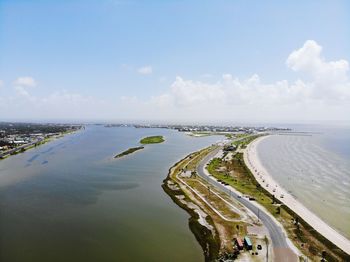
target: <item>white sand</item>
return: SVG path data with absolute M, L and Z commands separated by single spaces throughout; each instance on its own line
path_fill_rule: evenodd
M 316 230 L 330 241 L 340 248 L 349 255 L 350 253 L 350 240 L 345 237 L 338 232 L 326 223 L 297 200 L 276 182 L 266 170 L 259 160 L 257 152 L 257 147 L 260 142 L 268 136 L 264 136 L 257 139 L 248 145 L 248 146 L 244 152 L 244 160 L 248 167 L 254 175 L 256 179 L 264 188 L 291 209 Z M 283 195 L 283 198 L 280 197 Z

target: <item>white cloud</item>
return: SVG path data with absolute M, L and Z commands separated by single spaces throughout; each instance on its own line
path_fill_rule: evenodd
M 143 75 L 149 75 L 153 73 L 153 69 L 152 66 L 146 66 L 142 67 L 138 69 L 138 73 L 142 74 Z
M 301 48 L 292 52 L 289 56 L 286 62 L 287 66 L 296 71 L 305 72 L 310 74 L 316 78 L 320 78 L 324 73 L 328 77 L 333 77 L 338 79 L 338 81 L 347 81 L 347 73 L 349 69 L 349 65 L 346 60 L 342 60 L 327 62 L 325 60 L 321 55 L 322 47 L 312 40 L 308 40 Z
M 13 84 L 16 86 L 31 87 L 35 87 L 37 84 L 33 77 L 25 76 L 27 77 L 20 77 L 15 80 Z
M 301 72 L 312 78 L 308 85 L 313 91 L 312 97 L 320 99 L 331 99 L 341 101 L 349 99 L 350 93 L 350 84 L 348 76 L 349 66 L 348 61 L 342 59 L 337 61 L 326 62 L 321 54 L 322 50 L 322 47 L 312 40 L 308 40 L 301 48 L 292 52 L 289 56 L 286 62 L 287 66 L 297 72 Z
M 209 117 L 210 112 L 229 117 L 230 112 L 249 114 L 251 118 L 263 112 L 271 114 L 277 117 L 290 117 L 286 113 L 291 114 L 295 117 L 303 117 L 308 112 L 312 112 L 309 117 L 319 118 L 330 117 L 331 112 L 337 112 L 336 118 L 344 118 L 346 114 L 350 112 L 350 84 L 348 76 L 349 65 L 346 60 L 331 61 L 327 62 L 322 56 L 322 47 L 314 41 L 309 40 L 299 49 L 292 52 L 287 59 L 286 65 L 294 71 L 305 76 L 307 80 L 298 79 L 293 82 L 282 80 L 271 83 L 264 83 L 259 76 L 255 74 L 246 79 L 239 79 L 227 73 L 222 75 L 222 79 L 213 84 L 201 81 L 187 80 L 178 75 L 167 92 L 151 98 L 151 102 L 157 105 L 172 107 L 180 112 L 179 108 L 185 108 L 188 112 L 186 116 L 196 117 L 197 111 Z

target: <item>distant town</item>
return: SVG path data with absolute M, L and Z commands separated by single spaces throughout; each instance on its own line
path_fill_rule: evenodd
M 50 123 L 46 124 L 30 123 L 22 123 L 0 122 L 0 159 L 22 152 L 30 148 L 46 142 L 50 139 L 61 136 L 67 133 L 73 132 L 84 127 L 82 125 L 74 124 L 56 124 Z M 233 126 L 198 125 L 178 125 L 140 124 L 104 124 L 105 127 L 123 127 L 146 128 L 160 128 L 171 129 L 187 133 L 194 136 L 202 136 L 216 134 L 220 134 L 228 136 L 239 133 L 246 134 L 250 134 L 270 132 L 288 132 L 292 129 L 273 127 L 255 127 Z M 95 124 L 99 126 L 103 124 Z
M 73 132 L 83 127 L 80 125 L 56 124 L 45 124 L 23 123 L 16 123 L 0 122 L 0 159 L 22 152 L 31 147 L 33 147 L 45 142 L 52 138 L 61 136 L 66 133 Z
M 287 131 L 291 131 L 291 128 L 268 127 L 255 127 L 233 126 L 227 126 L 205 125 L 163 125 L 151 124 L 147 125 L 133 124 L 107 124 L 106 127 L 131 126 L 138 128 L 159 128 L 174 129 L 182 132 L 203 133 L 207 132 L 214 133 L 256 133 L 260 132 Z

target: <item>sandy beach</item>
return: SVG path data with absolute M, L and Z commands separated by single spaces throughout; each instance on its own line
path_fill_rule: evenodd
M 260 162 L 257 151 L 257 147 L 260 142 L 269 136 L 265 136 L 257 139 L 248 145 L 248 146 L 244 152 L 244 160 L 248 167 L 251 171 L 257 180 L 263 187 L 291 209 L 316 230 L 330 241 L 340 248 L 349 255 L 350 253 L 350 240 L 345 237 L 326 223 L 297 200 L 275 181 Z

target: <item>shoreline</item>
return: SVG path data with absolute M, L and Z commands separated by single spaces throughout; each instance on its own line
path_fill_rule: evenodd
M 58 135 L 53 136 L 45 138 L 40 141 L 27 145 L 22 148 L 18 148 L 17 150 L 12 153 L 8 153 L 4 154 L 4 152 L 2 157 L 0 157 L 0 161 L 3 160 L 10 158 L 12 156 L 18 155 L 26 152 L 31 149 L 39 147 L 43 145 L 51 142 L 64 137 L 68 135 L 74 134 L 83 129 L 85 129 L 82 127 L 76 130 L 63 132 Z
M 278 200 L 284 204 L 311 226 L 320 234 L 335 245 L 344 251 L 345 253 L 350 254 L 350 240 L 345 237 L 304 206 L 304 205 L 297 200 L 286 190 L 276 182 L 273 178 L 267 171 L 260 161 L 257 152 L 257 147 L 261 141 L 265 139 L 270 136 L 263 136 L 265 137 L 260 137 L 250 143 L 244 151 L 244 161 L 251 172 L 262 187 L 267 190 L 270 194 L 275 195 Z M 283 198 L 280 197 L 283 195 Z M 265 185 L 269 185 L 268 187 Z
M 202 213 L 202 209 L 193 202 L 182 188 L 172 177 L 176 171 L 176 168 L 183 162 L 187 160 L 201 150 L 190 153 L 178 161 L 172 166 L 169 168 L 168 173 L 161 186 L 164 191 L 171 199 L 175 204 L 186 212 L 189 216 L 188 221 L 188 225 L 190 230 L 193 234 L 202 249 L 202 253 L 205 261 L 212 261 L 217 258 L 219 253 L 220 247 L 220 241 L 218 237 L 218 233 L 213 223 L 212 219 L 206 212 L 204 217 Z M 204 221 L 214 228 L 211 229 L 209 227 L 200 222 Z M 211 231 L 214 229 L 215 233 Z

